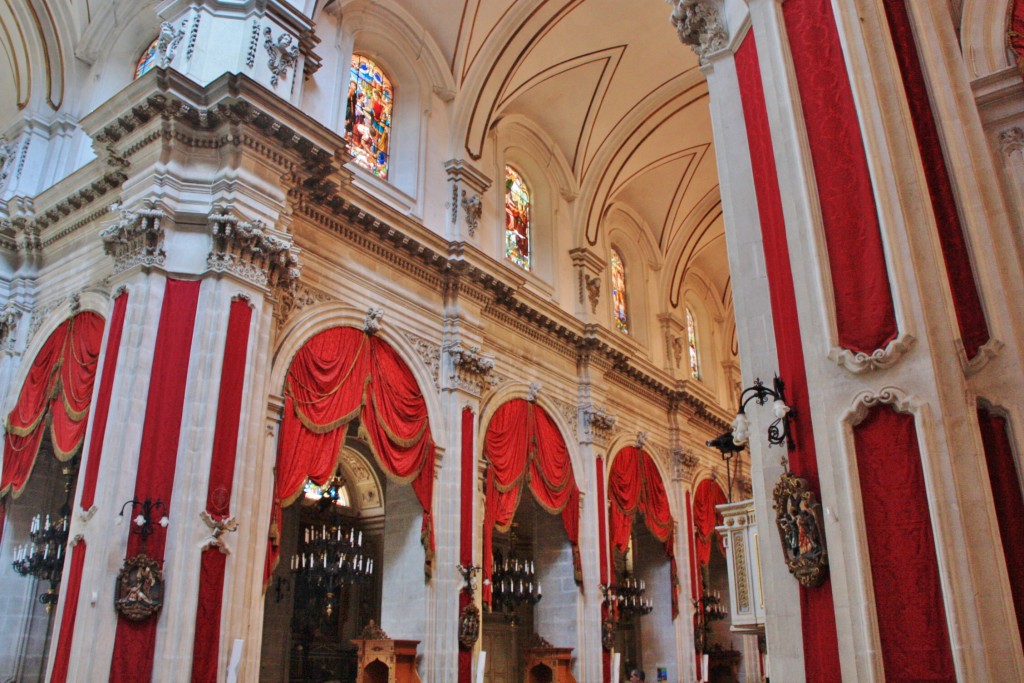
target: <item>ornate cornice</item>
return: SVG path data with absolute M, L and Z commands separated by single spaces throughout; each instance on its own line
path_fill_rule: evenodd
M 156 206 L 154 202 L 147 200 L 140 209 L 121 209 L 120 219 L 113 225 L 100 233 L 105 252 L 115 259 L 114 273 L 121 273 L 137 265 L 144 267 L 163 267 L 166 257 L 164 246 L 165 231 L 161 224 L 164 212 Z
M 480 349 L 476 346 L 466 347 L 457 341 L 452 341 L 442 344 L 441 350 L 447 353 L 452 363 L 453 371 L 449 377 L 452 387 L 467 391 L 477 396 L 481 395 L 485 385 L 490 384 L 490 374 L 494 367 L 495 361 L 480 354 Z
M 712 0 L 668 0 L 674 6 L 671 16 L 671 21 L 683 43 L 691 47 L 697 55 L 701 63 L 705 62 L 708 55 L 725 47 L 728 41 L 728 32 L 723 22 L 717 6 Z
M 297 251 L 292 245 L 289 235 L 266 227 L 261 221 L 243 221 L 229 213 L 226 207 L 218 207 L 207 219 L 213 243 L 206 265 L 211 272 L 229 273 L 258 286 L 274 291 L 293 289 L 301 272 Z

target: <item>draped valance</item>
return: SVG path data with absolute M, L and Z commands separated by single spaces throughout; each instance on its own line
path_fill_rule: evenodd
M 578 544 L 579 534 L 579 494 L 566 444 L 555 423 L 542 408 L 523 399 L 513 399 L 500 407 L 491 418 L 484 440 L 484 458 L 488 464 L 485 488 L 486 499 L 483 535 L 483 573 L 484 577 L 483 600 L 490 605 L 491 594 L 490 579 L 493 569 L 493 529 L 508 532 L 519 503 L 523 487 L 526 483 L 538 504 L 550 514 L 560 514 L 572 548 L 575 576 L 578 584 L 582 581 Z
M 77 454 L 84 440 L 92 392 L 103 335 L 104 319 L 94 312 L 82 312 L 60 324 L 48 338 L 33 361 L 15 406 L 7 418 L 5 427 L 3 468 L 0 477 L 0 497 L 10 493 L 16 497 L 21 494 L 33 468 L 44 433 L 45 424 L 49 421 L 53 451 L 58 460 L 67 461 Z
M 608 475 L 608 487 L 610 534 L 611 545 L 624 553 L 629 545 L 633 519 L 636 513 L 640 512 L 648 529 L 663 545 L 670 564 L 672 607 L 673 619 L 678 615 L 678 577 L 674 543 L 674 520 L 671 515 L 667 493 L 656 465 L 648 453 L 634 447 L 630 447 L 620 450 L 614 460 Z
M 269 578 L 279 554 L 277 534 L 281 524 L 281 510 L 298 498 L 307 479 L 319 485 L 325 483 L 334 473 L 350 422 L 359 417 L 359 436 L 364 439 L 381 469 L 393 482 L 410 484 L 424 510 L 421 537 L 426 553 L 425 569 L 429 577 L 433 551 L 432 501 L 435 445 L 431 434 L 425 400 L 409 368 L 388 343 L 355 328 L 338 327 L 326 330 L 311 338 L 296 355 L 289 368 L 284 387 L 285 407 L 279 435 L 272 525 L 265 580 Z
M 717 506 L 727 502 L 727 497 L 718 484 L 708 479 L 701 482 L 695 492 L 693 502 L 693 520 L 694 550 L 697 566 L 697 575 L 695 579 L 699 595 L 702 588 L 700 570 L 709 563 L 716 526 L 722 525 L 722 516 L 717 510 Z M 720 548 L 724 555 L 724 545 L 719 537 Z

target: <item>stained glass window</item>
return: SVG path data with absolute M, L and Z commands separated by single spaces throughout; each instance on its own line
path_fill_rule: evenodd
M 612 282 L 612 292 L 613 314 L 617 329 L 624 333 L 629 334 L 629 326 L 627 310 L 625 267 L 618 251 L 612 247 L 610 257 L 610 263 Z
M 392 121 L 393 89 L 391 82 L 374 62 L 363 56 L 354 53 L 352 58 L 346 105 L 345 134 L 349 153 L 359 165 L 383 179 L 387 179 L 389 164 L 389 147 Z
M 143 52 L 139 58 L 136 66 L 134 79 L 137 79 L 155 67 L 157 63 L 158 51 L 158 44 L 159 38 L 155 38 L 152 42 Z
M 529 190 L 522 176 L 513 167 L 505 166 L 505 200 L 506 216 L 505 239 L 505 257 L 526 270 L 531 269 L 531 199 Z
M 304 486 L 303 493 L 304 497 L 311 501 L 316 501 L 329 500 L 339 506 L 350 507 L 351 505 L 349 493 L 346 485 L 337 486 L 337 482 L 331 480 L 320 486 L 308 480 Z
M 699 363 L 697 335 L 696 324 L 692 312 L 686 308 L 686 316 L 687 334 L 689 357 L 690 370 L 691 376 L 695 379 L 701 379 Z

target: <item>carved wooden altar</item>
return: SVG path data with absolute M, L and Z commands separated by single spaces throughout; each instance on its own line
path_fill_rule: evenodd
M 361 634 L 362 638 L 350 641 L 357 646 L 358 668 L 356 683 L 421 683 L 416 667 L 416 654 L 419 640 L 398 640 L 392 639 L 371 621 Z
M 539 637 L 535 637 L 536 645 L 523 648 L 524 662 L 524 683 L 577 683 L 572 673 L 572 658 L 573 648 L 564 648 L 554 647 Z

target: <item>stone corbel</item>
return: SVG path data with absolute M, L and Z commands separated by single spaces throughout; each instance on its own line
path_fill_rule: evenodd
M 491 180 L 465 159 L 452 159 L 444 163 L 449 183 L 450 197 L 447 206 L 449 210 L 449 230 L 454 239 L 462 241 L 466 237 L 474 237 L 482 216 L 483 196 L 491 184 Z
M 290 235 L 267 227 L 260 221 L 244 221 L 232 215 L 227 207 L 217 207 L 207 218 L 213 244 L 207 259 L 207 268 L 213 272 L 233 274 L 243 280 L 270 291 L 289 291 L 294 288 L 301 274 L 301 265 L 298 258 L 298 250 L 293 247 Z
M 728 40 L 728 31 L 718 7 L 718 3 L 713 0 L 667 0 L 674 6 L 671 16 L 671 22 L 676 29 L 681 42 L 691 47 L 697 55 L 701 64 L 705 63 L 709 55 L 726 47 Z
M 447 352 L 452 362 L 453 372 L 449 377 L 452 387 L 465 390 L 479 396 L 488 380 L 488 376 L 494 367 L 495 361 L 480 354 L 480 350 L 478 346 L 464 347 L 457 340 L 443 344 L 442 350 Z
M 699 462 L 699 457 L 694 453 L 692 449 L 681 446 L 675 446 L 671 451 L 672 478 L 676 481 L 682 481 L 691 479 Z
M 648 440 L 648 432 L 644 431 L 638 431 L 636 435 L 634 446 L 637 450 L 643 450 L 644 447 Z
M 106 253 L 114 259 L 114 273 L 119 274 L 135 266 L 140 266 L 144 268 L 163 267 L 166 259 L 164 247 L 165 232 L 161 222 L 165 215 L 153 200 L 146 200 L 140 209 L 121 209 L 119 219 L 111 226 L 102 231 L 100 235 Z
M 376 334 L 382 327 L 382 321 L 384 314 L 384 309 L 380 307 L 370 307 L 364 319 L 363 330 L 366 334 L 371 335 Z
M 592 404 L 584 407 L 583 411 L 584 419 L 584 433 L 585 439 L 602 447 L 607 444 L 617 421 L 616 416 L 611 414 L 603 407 L 599 407 Z
M 527 402 L 534 403 L 537 401 L 539 394 L 542 389 L 542 383 L 535 381 L 530 384 L 529 387 L 526 398 Z
M 574 248 L 570 252 L 577 279 L 578 294 L 577 301 L 577 314 L 583 316 L 596 314 L 600 303 L 601 283 L 601 276 L 605 266 L 605 261 L 589 248 Z

